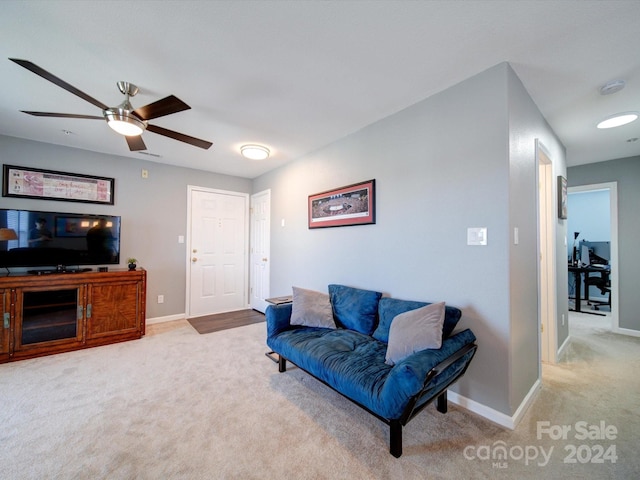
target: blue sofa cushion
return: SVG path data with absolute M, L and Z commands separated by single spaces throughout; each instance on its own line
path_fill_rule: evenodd
M 370 336 L 376 327 L 378 308 L 378 304 L 382 295 L 380 292 L 359 289 L 342 285 L 330 284 L 328 288 L 329 293 L 333 310 L 334 317 L 338 326 L 365 334 Z
M 428 371 L 468 343 L 475 341 L 475 337 L 471 331 L 467 329 L 445 340 L 439 350 L 425 350 L 415 353 L 392 367 L 385 363 L 386 344 L 375 340 L 371 337 L 351 330 L 340 329 L 336 330 L 310 327 L 294 327 L 267 338 L 268 345 L 275 351 L 311 374 L 376 414 L 389 419 L 399 419 L 411 397 L 419 393 L 424 386 L 424 381 Z M 440 385 L 449 380 L 464 367 L 464 359 L 443 370 L 433 381 L 433 385 Z M 432 394 L 422 398 L 420 403 L 424 403 L 437 394 L 438 390 L 434 389 Z
M 396 315 L 428 305 L 431 303 L 403 300 L 386 297 L 379 300 L 379 322 L 373 336 L 377 340 L 388 343 L 390 326 Z M 451 335 L 461 316 L 461 311 L 454 307 L 446 306 L 442 335 L 444 339 Z

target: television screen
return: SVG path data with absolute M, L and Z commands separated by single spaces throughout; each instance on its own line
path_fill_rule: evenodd
M 18 237 L 14 239 L 0 240 L 0 267 L 70 267 L 86 265 L 118 264 L 120 260 L 120 216 L 18 210 L 0 209 L 0 227 L 4 233 L 3 238 Z

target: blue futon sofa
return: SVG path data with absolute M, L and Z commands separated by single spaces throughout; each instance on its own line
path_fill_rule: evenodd
M 475 336 L 470 329 L 452 333 L 461 316 L 461 310 L 450 306 L 382 297 L 381 293 L 339 285 L 329 285 L 329 294 L 297 288 L 293 289 L 293 303 L 269 306 L 266 311 L 267 333 L 267 344 L 272 350 L 268 355 L 279 364 L 279 372 L 285 372 L 287 360 L 335 390 L 390 426 L 390 453 L 396 457 L 402 456 L 402 427 L 432 401 L 437 399 L 437 410 L 443 413 L 447 411 L 446 389 L 464 374 L 477 349 Z

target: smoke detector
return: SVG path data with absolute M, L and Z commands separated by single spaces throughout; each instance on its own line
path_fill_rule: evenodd
M 613 80 L 603 85 L 600 89 L 600 95 L 608 95 L 616 93 L 621 90 L 625 87 L 625 80 Z

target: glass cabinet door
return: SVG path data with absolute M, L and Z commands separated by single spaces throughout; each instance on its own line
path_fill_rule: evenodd
M 79 301 L 79 288 L 69 288 L 67 289 L 40 291 L 23 291 L 22 304 L 22 313 L 20 339 L 20 344 L 24 346 L 61 340 L 81 340 L 80 328 L 82 316 L 82 308 Z
M 11 323 L 10 312 L 10 291 L 0 288 L 0 298 L 2 305 L 2 316 L 0 320 L 0 354 L 7 354 L 9 351 L 9 343 Z

